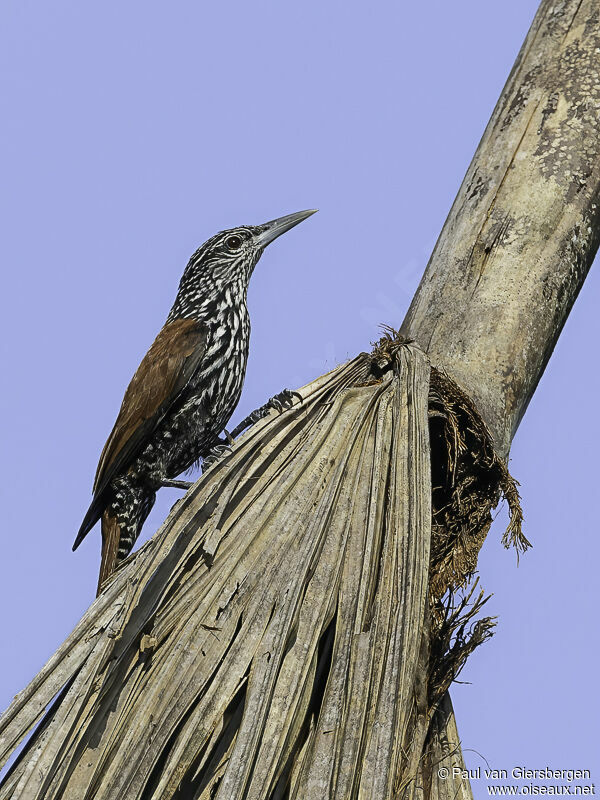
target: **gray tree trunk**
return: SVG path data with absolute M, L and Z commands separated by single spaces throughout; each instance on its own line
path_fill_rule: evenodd
M 473 585 L 457 600 L 456 589 L 467 586 L 501 492 L 512 509 L 507 541 L 524 548 L 517 493 L 504 464 L 512 438 L 591 263 L 598 244 L 597 196 L 600 172 L 598 129 L 600 28 L 598 3 L 591 0 L 544 0 L 462 186 L 402 328 L 404 340 L 389 332 L 371 354 L 363 354 L 302 389 L 303 402 L 254 426 L 236 445 L 231 456 L 211 468 L 175 507 L 159 532 L 119 570 L 64 644 L 0 719 L 0 758 L 7 757 L 36 722 L 43 720 L 0 788 L 0 798 L 53 798 L 220 798 L 471 798 L 469 783 L 451 772 L 463 764 L 448 688 L 470 652 L 490 634 L 491 619 L 474 620 L 484 601 Z
M 416 339 L 437 366 L 443 366 L 469 392 L 490 429 L 501 453 L 506 456 L 515 432 L 551 354 L 567 316 L 584 281 L 598 246 L 600 207 L 598 200 L 600 169 L 600 7 L 597 0 L 543 0 L 457 196 L 401 330 Z

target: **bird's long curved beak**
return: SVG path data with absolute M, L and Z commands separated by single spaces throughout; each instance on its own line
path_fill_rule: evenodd
M 263 248 L 265 247 L 281 235 L 312 215 L 316 213 L 317 209 L 313 209 L 298 212 L 275 219 L 258 226 L 258 235 L 256 241 L 257 246 Z

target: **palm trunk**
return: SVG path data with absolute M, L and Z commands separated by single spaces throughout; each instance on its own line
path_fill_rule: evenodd
M 592 0 L 569 0 L 559 3 L 543 0 L 457 196 L 401 330 L 417 340 L 437 366 L 443 366 L 472 395 L 501 452 L 505 455 L 590 267 L 598 246 L 600 207 L 598 200 L 600 169 L 600 74 L 598 5 Z

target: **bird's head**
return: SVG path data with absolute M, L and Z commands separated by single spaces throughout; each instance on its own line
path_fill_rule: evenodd
M 298 212 L 272 220 L 261 225 L 238 227 L 219 232 L 204 243 L 192 256 L 182 277 L 176 301 L 169 318 L 185 316 L 196 310 L 213 296 L 229 289 L 234 292 L 243 292 L 244 296 L 252 273 L 265 248 L 277 238 L 313 214 L 317 209 Z

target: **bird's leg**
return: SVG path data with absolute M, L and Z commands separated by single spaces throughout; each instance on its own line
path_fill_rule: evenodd
M 270 398 L 267 402 L 257 409 L 249 414 L 244 420 L 238 424 L 231 434 L 231 438 L 235 440 L 243 432 L 264 417 L 273 409 L 281 412 L 292 407 L 294 395 L 302 402 L 303 398 L 298 392 L 287 389 L 284 390 Z
M 173 488 L 187 490 L 193 486 L 193 482 L 186 481 L 174 479 L 163 479 L 160 483 L 160 487 L 165 488 Z
M 267 415 L 273 409 L 281 412 L 292 407 L 294 395 L 302 401 L 302 396 L 297 392 L 285 389 L 271 398 L 263 405 L 250 414 L 230 433 L 224 429 L 224 439 L 216 439 L 215 443 L 203 458 L 202 465 L 202 473 L 230 451 L 237 437 L 248 428 Z

